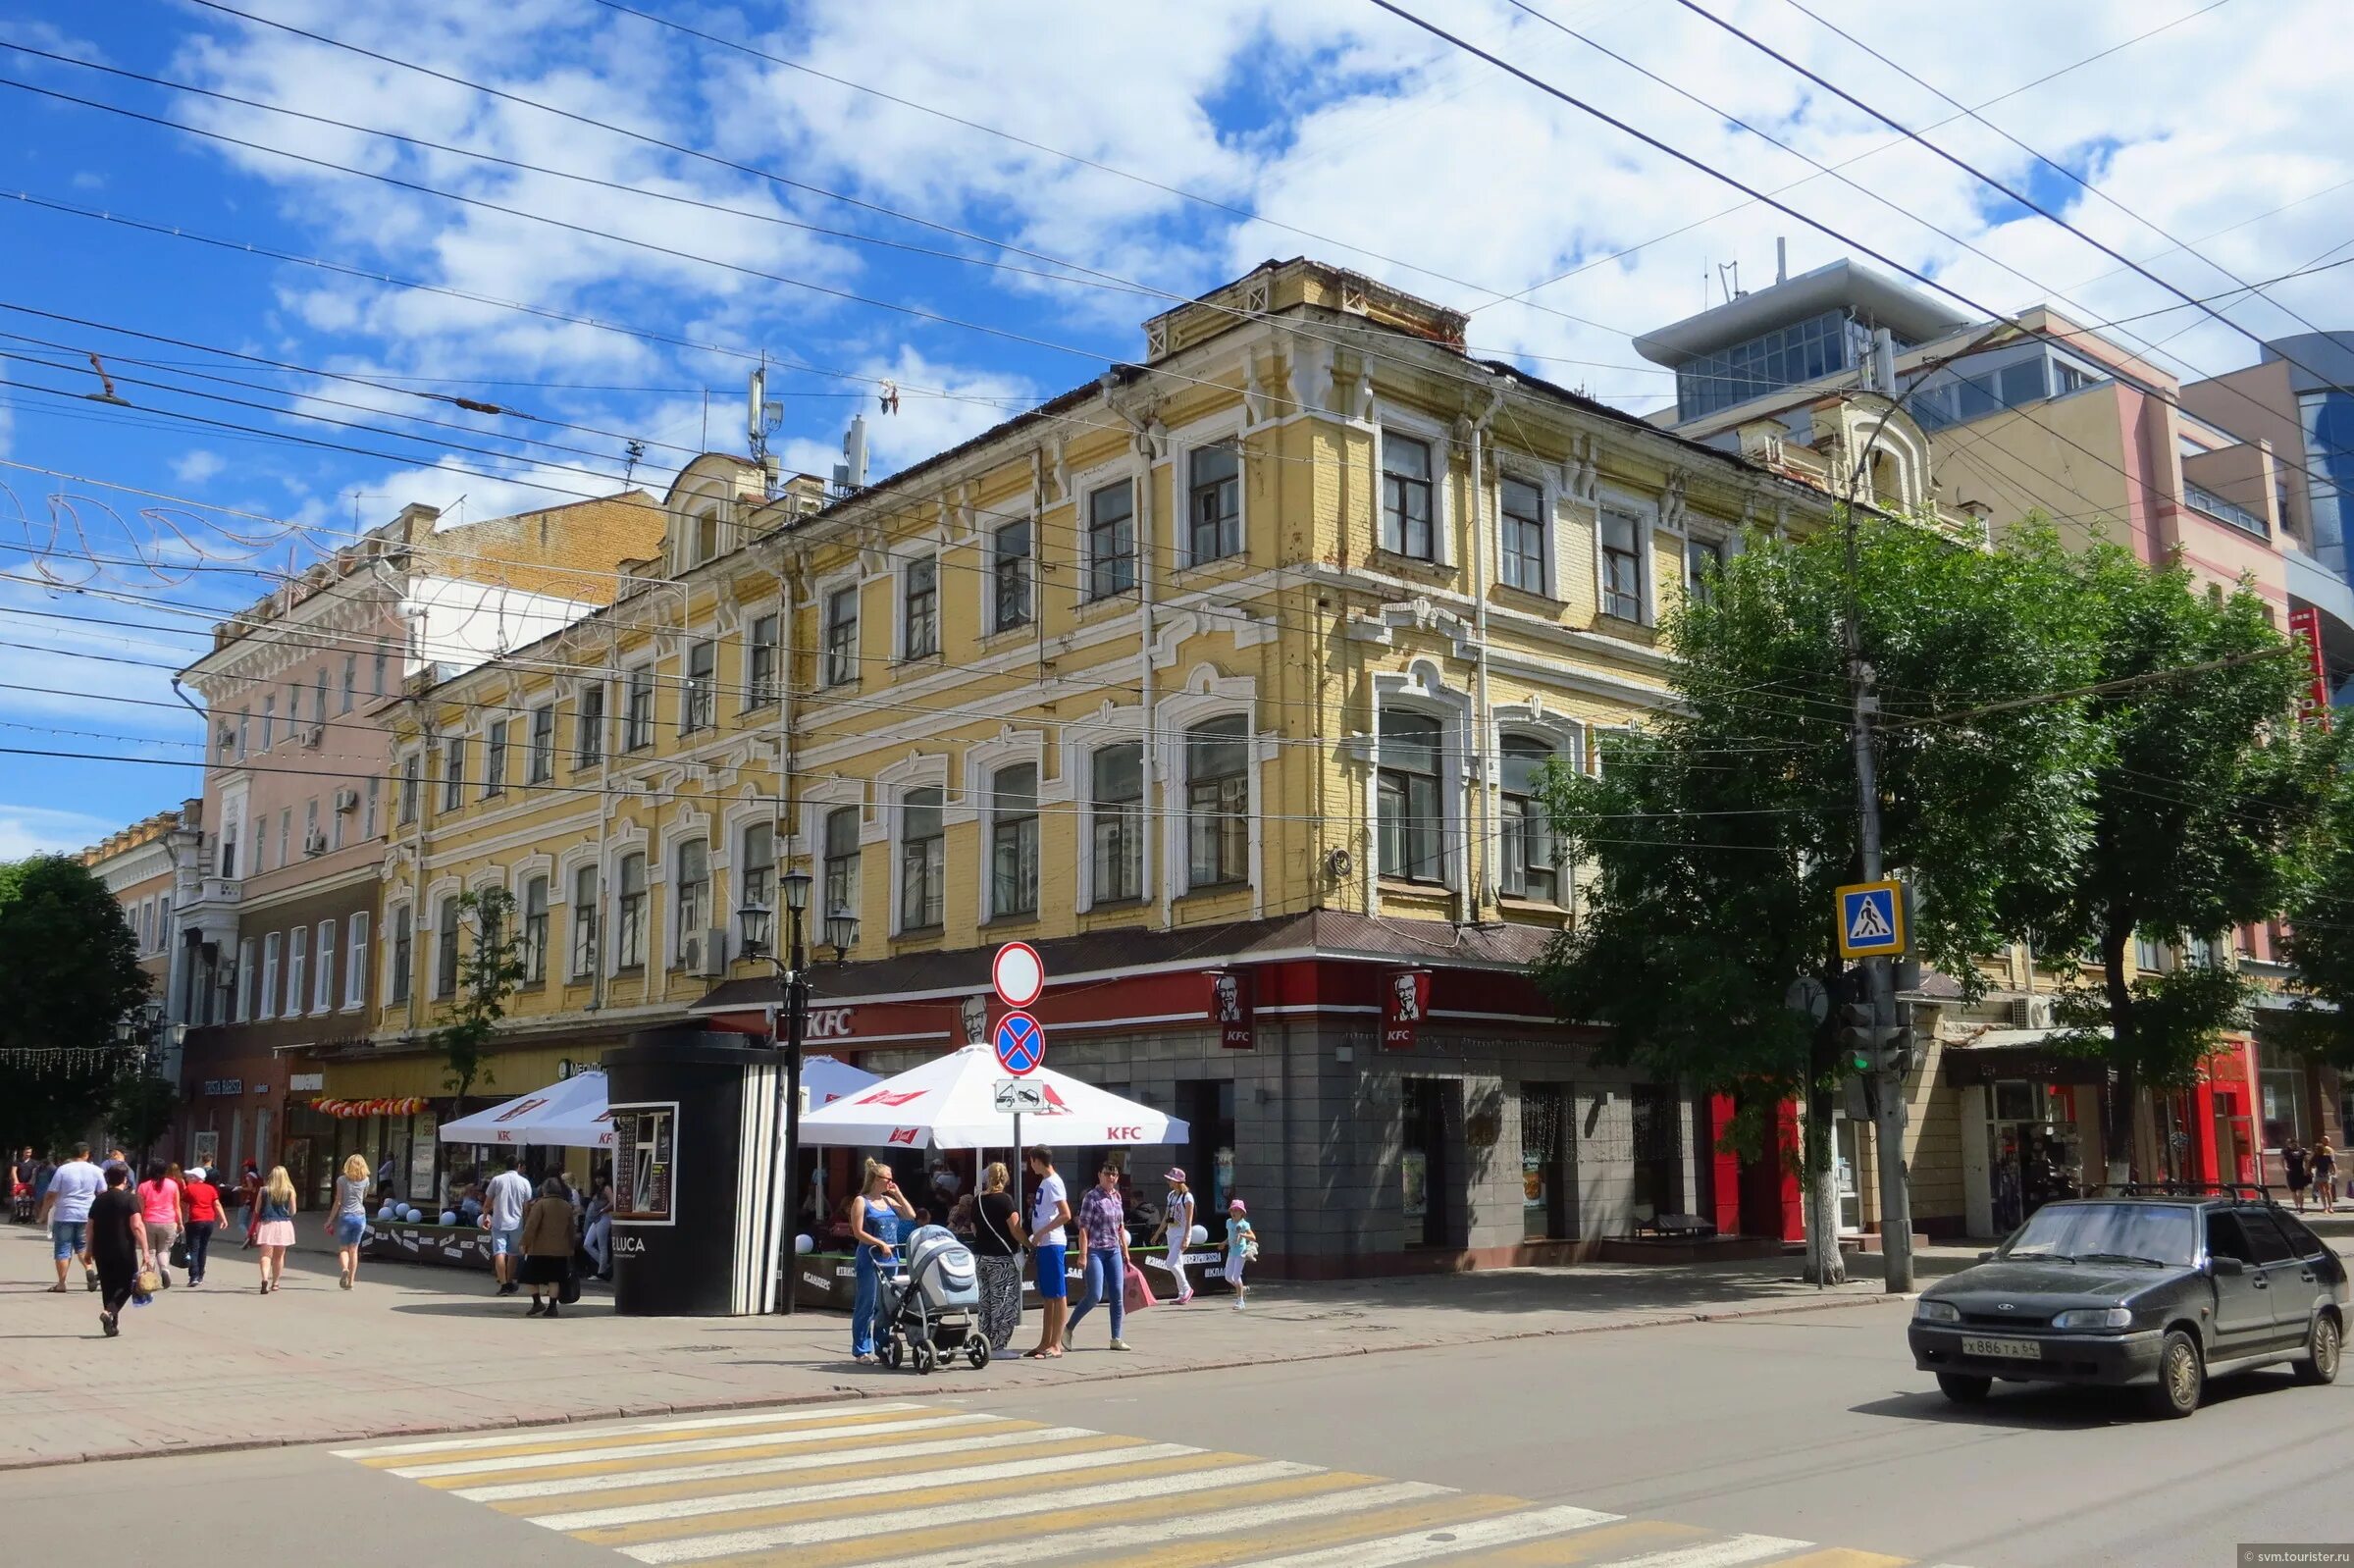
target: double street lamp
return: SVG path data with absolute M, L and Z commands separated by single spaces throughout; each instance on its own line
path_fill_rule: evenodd
M 745 955 L 768 960 L 782 983 L 786 1068 L 779 1160 L 782 1176 L 776 1222 L 784 1227 L 783 1269 L 778 1311 L 789 1316 L 795 1311 L 796 1237 L 799 1213 L 798 1153 L 804 1055 L 810 997 L 809 964 L 804 925 L 813 880 L 810 872 L 795 869 L 781 877 L 786 912 L 789 917 L 786 957 L 780 958 L 774 949 L 774 912 L 763 906 L 748 904 L 738 911 Z M 832 911 L 825 917 L 825 938 L 840 965 L 857 939 L 859 918 L 845 911 Z M 770 1038 L 777 1039 L 773 1006 L 770 1010 Z

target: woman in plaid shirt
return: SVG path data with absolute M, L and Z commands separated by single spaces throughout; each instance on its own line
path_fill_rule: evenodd
M 1120 1171 L 1109 1162 L 1100 1170 L 1098 1181 L 1082 1198 L 1077 1217 L 1086 1249 L 1085 1274 L 1087 1296 L 1074 1307 L 1066 1330 L 1066 1340 L 1084 1316 L 1099 1303 L 1108 1306 L 1111 1333 L 1109 1348 L 1125 1352 L 1130 1348 L 1123 1338 L 1128 1241 L 1123 1201 L 1118 1186 Z

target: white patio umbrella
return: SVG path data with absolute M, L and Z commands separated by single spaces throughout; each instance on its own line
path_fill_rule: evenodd
M 995 1085 L 1007 1075 L 987 1046 L 972 1043 L 801 1118 L 803 1143 L 808 1146 L 934 1148 L 960 1150 L 1015 1147 L 1015 1117 L 995 1110 Z M 1042 1067 L 1023 1080 L 1040 1088 L 1045 1108 L 1022 1113 L 1024 1138 L 1072 1147 L 1153 1145 L 1186 1141 L 1190 1132 L 1185 1122 Z
M 828 1056 L 805 1057 L 802 1072 L 802 1081 L 808 1109 L 813 1111 L 848 1097 L 883 1081 L 881 1077 Z
M 608 1108 L 605 1073 L 592 1070 L 481 1112 L 440 1124 L 439 1141 L 468 1144 L 612 1148 L 614 1140 Z

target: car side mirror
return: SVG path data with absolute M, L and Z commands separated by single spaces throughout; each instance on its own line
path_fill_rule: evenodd
M 2245 1273 L 2245 1265 L 2240 1258 L 2226 1256 L 2213 1256 L 2210 1260 L 2210 1272 L 2217 1277 L 2239 1277 Z

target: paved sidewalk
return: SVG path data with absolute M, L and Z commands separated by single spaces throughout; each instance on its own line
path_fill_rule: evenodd
M 1255 1286 L 1246 1313 L 1220 1301 L 1154 1308 L 1129 1324 L 1130 1356 L 1106 1353 L 1100 1313 L 1082 1327 L 1079 1350 L 1054 1363 L 1003 1360 L 976 1374 L 962 1367 L 925 1380 L 852 1363 L 845 1316 L 820 1312 L 789 1319 L 622 1318 L 596 1292 L 554 1324 L 524 1318 L 527 1298 L 494 1298 L 487 1276 L 412 1266 L 368 1264 L 355 1292 L 338 1289 L 332 1255 L 306 1248 L 290 1256 L 284 1289 L 262 1298 L 251 1252 L 217 1250 L 205 1288 L 177 1285 L 146 1308 L 126 1310 L 121 1338 L 99 1336 L 96 1300 L 79 1286 L 55 1297 L 47 1237 L 33 1228 L 0 1225 L 0 1467 L 331 1440 L 916 1392 L 1004 1392 L 1102 1379 L 1370 1353 L 1807 1309 L 1883 1296 L 1872 1258 L 1850 1261 L 1864 1276 L 1830 1293 L 1804 1284 L 1796 1259 L 1691 1266 L 1595 1266 L 1326 1284 Z M 1974 1258 L 1974 1252 L 1936 1248 L 1922 1272 L 1938 1274 Z M 1034 1342 L 1034 1312 L 1015 1347 Z

